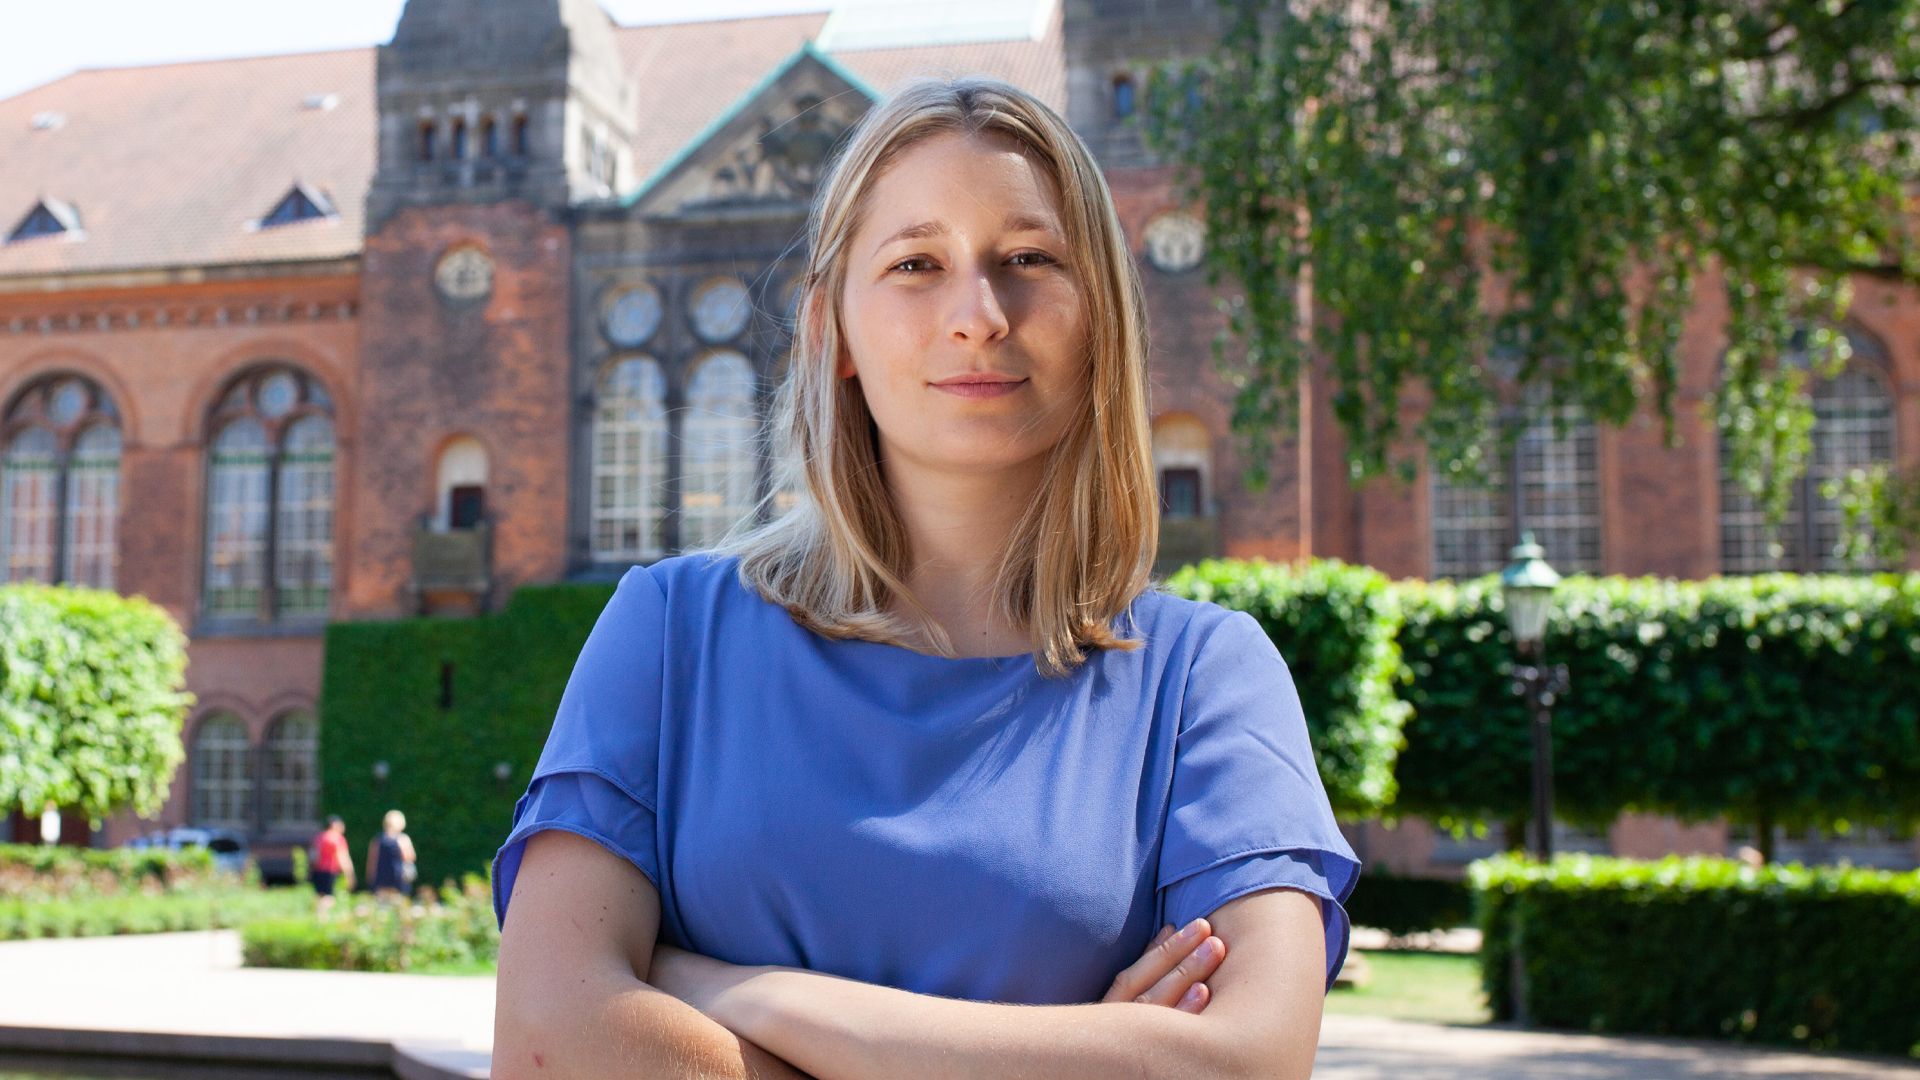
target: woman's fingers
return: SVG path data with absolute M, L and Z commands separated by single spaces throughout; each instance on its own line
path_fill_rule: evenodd
M 1209 995 L 1203 987 L 1193 999 L 1187 996 L 1193 986 L 1211 975 L 1224 955 L 1224 943 L 1211 935 L 1210 927 L 1205 919 L 1197 919 L 1176 934 L 1171 926 L 1163 927 L 1140 959 L 1117 975 L 1104 1001 L 1133 1001 L 1177 1007 L 1196 1012 L 1204 1007 Z

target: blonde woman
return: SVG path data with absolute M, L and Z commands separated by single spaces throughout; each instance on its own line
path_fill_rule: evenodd
M 798 328 L 774 423 L 802 497 L 789 513 L 704 551 L 628 570 L 585 644 L 493 872 L 501 928 L 494 1077 L 1306 1077 L 1311 1069 L 1324 995 L 1347 952 L 1346 899 L 1360 866 L 1334 824 L 1287 667 L 1252 617 L 1150 588 L 1156 536 L 1140 287 L 1104 179 L 1071 129 L 1032 96 L 997 81 L 917 82 L 872 109 L 851 135 L 817 193 Z
M 382 899 L 397 899 L 410 893 L 415 876 L 414 871 L 416 856 L 411 838 L 405 833 L 406 819 L 401 811 L 394 809 L 384 814 L 382 833 L 370 842 L 367 860 L 367 877 L 369 889 Z

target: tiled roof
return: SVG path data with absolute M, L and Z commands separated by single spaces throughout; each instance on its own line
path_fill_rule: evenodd
M 0 102 L 0 237 L 11 230 L 44 196 L 73 206 L 85 235 L 78 243 L 61 234 L 0 245 L 0 276 L 329 258 L 356 253 L 361 247 L 364 197 L 375 165 L 374 50 L 366 48 L 299 55 L 82 71 Z M 339 216 L 255 231 L 248 228 L 276 206 L 298 181 L 329 198 Z M 307 97 L 337 94 L 331 109 L 306 109 Z M 34 117 L 51 112 L 64 120 L 48 130 L 35 130 Z
M 0 277 L 331 258 L 360 251 L 365 197 L 376 164 L 375 48 L 307 54 L 79 72 L 0 102 L 0 239 L 45 198 L 70 204 L 79 216 L 84 240 L 55 236 L 0 244 Z M 640 109 L 633 175 L 647 178 L 822 28 L 828 13 L 818 13 L 617 28 L 616 44 L 637 86 Z M 917 74 L 983 73 L 1021 85 L 1064 113 L 1065 74 L 1058 2 L 1043 39 L 837 51 L 832 58 L 882 93 Z M 327 197 L 339 216 L 258 230 L 248 227 L 277 205 L 298 181 Z M 306 109 L 306 98 L 336 95 L 330 109 Z M 36 131 L 35 117 L 56 113 L 64 122 Z

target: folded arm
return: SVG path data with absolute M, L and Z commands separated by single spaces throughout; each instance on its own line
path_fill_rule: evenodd
M 1238 1078 L 1307 1078 L 1318 1041 L 1325 975 L 1325 945 L 1318 898 L 1294 889 L 1270 889 L 1229 901 L 1210 917 L 1215 933 L 1228 943 L 1227 955 L 1209 981 L 1211 1001 L 1202 1015 L 1132 1001 L 1059 1006 L 1010 1005 L 939 998 L 793 968 L 741 967 L 676 951 L 661 985 L 746 1039 L 824 1080 L 882 1080 L 907 1075 L 935 1080 L 984 1076 L 1062 1080 L 1122 1077 Z
M 638 1077 L 785 1080 L 806 1076 L 779 1058 L 646 981 L 659 926 L 659 893 L 641 872 L 591 839 L 553 828 L 528 837 L 500 942 L 492 1070 L 495 1080 Z

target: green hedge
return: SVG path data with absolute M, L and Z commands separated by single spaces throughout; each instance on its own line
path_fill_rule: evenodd
M 364 879 L 367 844 L 379 832 L 384 811 L 397 808 L 406 814 L 424 882 L 485 870 L 509 826 L 513 805 L 529 781 L 574 661 L 614 585 L 536 585 L 517 590 L 503 612 L 469 619 L 428 618 L 331 624 L 327 629 L 320 713 L 322 813 L 339 813 L 345 820 L 356 869 Z M 371 763 L 386 760 L 392 770 L 384 784 L 373 779 Z M 451 697 L 443 706 L 441 665 L 451 664 Z M 512 770 L 505 784 L 495 780 L 494 765 L 504 760 Z
M 309 911 L 304 916 L 253 922 L 242 929 L 243 962 L 246 966 L 406 973 L 428 967 L 491 964 L 497 960 L 498 938 L 487 881 L 471 874 L 458 886 L 450 884 L 437 895 L 423 889 L 422 903 L 387 903 L 360 896 L 342 901 L 324 922 Z
M 1775 575 L 1702 581 L 1571 577 L 1558 589 L 1545 643 L 1548 659 L 1569 666 L 1572 689 L 1553 710 L 1554 810 L 1566 820 L 1597 827 L 1630 809 L 1670 814 L 1690 821 L 1717 817 L 1825 827 L 1839 822 L 1920 820 L 1920 574 L 1870 578 Z M 1414 709 L 1396 771 L 1400 786 L 1397 810 L 1443 820 L 1524 818 L 1529 804 L 1531 743 L 1521 704 L 1510 688 L 1512 647 L 1496 579 L 1462 583 L 1400 583 L 1405 619 L 1399 640 L 1413 677 L 1403 693 Z
M 1403 668 L 1396 636 L 1402 616 L 1390 581 L 1376 570 L 1325 560 L 1296 569 L 1268 563 L 1212 560 L 1182 569 L 1166 580 L 1166 592 L 1251 613 L 1275 643 L 1293 675 L 1330 803 L 1342 817 L 1380 813 L 1395 801 L 1394 761 L 1403 743 L 1401 729 L 1412 709 L 1394 692 Z
M 17 808 L 36 816 L 49 804 L 80 809 L 96 824 L 125 807 L 149 818 L 159 813 L 184 752 L 180 737 L 186 711 L 195 698 L 185 691 L 186 636 L 165 610 L 142 597 L 124 597 L 107 590 L 31 584 L 0 585 L 0 810 Z
M 1353 925 L 1379 929 L 1396 936 L 1468 926 L 1474 923 L 1473 892 L 1467 881 L 1417 877 L 1406 877 L 1367 868 L 1363 873 L 1345 906 Z
M 158 889 L 180 889 L 215 885 L 220 879 L 210 850 L 198 847 L 178 849 L 146 848 L 89 849 L 58 845 L 0 844 L 0 896 L 93 894 L 100 895 Z
M 1521 1007 L 1532 1024 L 1594 1031 L 1728 1038 L 1828 1049 L 1920 1056 L 1920 1012 L 1912 1004 L 1915 974 L 1920 971 L 1920 874 L 1779 865 L 1753 868 L 1733 860 L 1672 857 L 1652 863 L 1588 856 L 1563 856 L 1547 867 L 1512 855 L 1476 862 L 1470 869 L 1482 939 L 1483 982 L 1497 1019 L 1515 1019 L 1514 986 L 1519 979 Z
M 239 927 L 264 918 L 282 917 L 312 909 L 315 899 L 310 889 L 213 888 L 144 895 L 138 894 L 82 897 L 0 896 L 0 940 L 83 937 Z

